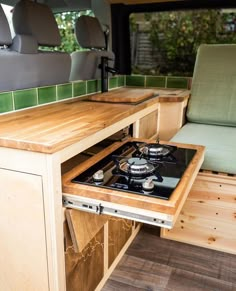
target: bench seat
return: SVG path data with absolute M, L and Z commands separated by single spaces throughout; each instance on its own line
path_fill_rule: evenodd
M 172 141 L 177 142 L 193 144 L 198 144 L 206 146 L 206 151 L 203 166 L 202 164 L 202 169 L 206 170 L 210 170 L 216 172 L 221 172 L 233 174 L 236 174 L 236 127 L 223 126 L 202 124 L 192 123 L 188 123 L 181 128 L 181 129 L 172 139 Z

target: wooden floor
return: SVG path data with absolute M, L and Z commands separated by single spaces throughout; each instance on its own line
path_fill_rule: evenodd
M 101 291 L 121 291 L 125 290 L 132 291 L 150 290 L 161 291 L 197 291 L 201 290 L 210 291 L 236 291 L 236 256 L 190 245 L 159 238 L 159 228 L 148 226 L 144 226 L 129 248 Z

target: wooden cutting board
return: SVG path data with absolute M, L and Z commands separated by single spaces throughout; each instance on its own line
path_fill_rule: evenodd
M 101 102 L 124 103 L 136 103 L 144 100 L 154 96 L 154 90 L 150 89 L 127 88 L 126 88 L 119 88 L 121 89 L 113 90 L 111 91 L 93 95 L 85 99 L 89 100 Z

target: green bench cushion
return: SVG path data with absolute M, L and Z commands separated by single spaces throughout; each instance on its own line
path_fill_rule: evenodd
M 206 151 L 205 155 L 204 162 L 201 168 L 207 170 L 228 173 L 232 174 L 236 174 L 236 127 L 229 127 L 212 125 L 208 125 L 191 123 L 186 123 L 180 130 L 172 139 L 172 141 L 177 142 L 202 145 L 206 146 Z
M 221 125 L 236 126 L 236 49 L 236 45 L 201 45 L 199 48 L 195 65 L 191 93 L 191 97 L 188 105 L 187 116 L 188 121 L 192 122 L 208 124 L 216 124 Z

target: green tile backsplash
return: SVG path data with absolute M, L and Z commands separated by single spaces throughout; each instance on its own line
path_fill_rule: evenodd
M 14 109 L 13 105 L 13 101 L 12 94 L 11 92 L 7 92 L 3 93 L 0 93 L 0 113 L 8 112 L 13 110 Z
M 178 88 L 187 89 L 188 87 L 188 78 L 176 77 L 168 77 L 167 80 L 167 88 Z
M 146 87 L 160 87 L 164 88 L 166 84 L 166 77 L 162 76 L 146 76 Z
M 117 85 L 118 81 L 117 77 L 112 77 L 110 78 L 109 79 L 109 89 L 117 88 L 119 86 Z
M 145 87 L 145 76 L 131 75 L 128 76 L 127 74 L 126 79 L 126 86 L 136 86 Z
M 67 83 L 69 84 L 65 84 L 57 85 L 57 100 L 61 100 L 65 99 L 72 98 L 72 83 Z
M 8 92 L 0 92 L 0 114 L 3 113 L 25 108 L 31 107 L 70 98 L 83 96 L 84 95 L 99 92 L 101 91 L 101 80 L 90 80 L 86 81 L 78 81 L 70 83 L 35 88 Z M 150 76 L 132 75 L 122 75 L 109 78 L 109 89 L 112 89 L 125 86 L 142 87 L 179 88 L 190 89 L 191 85 L 191 78 L 183 77 Z
M 35 106 L 38 104 L 37 99 L 37 92 L 36 88 L 34 88 L 32 89 L 20 90 L 16 91 L 15 90 L 13 94 L 14 98 L 15 109 L 21 109 L 29 107 Z
M 101 81 L 95 80 L 90 80 L 88 81 L 87 82 L 87 94 L 89 94 L 94 93 L 98 91 L 98 83 Z
M 38 104 L 42 104 L 49 103 L 55 101 L 56 101 L 56 86 L 47 86 L 49 87 L 44 87 L 38 88 Z
M 82 95 L 86 95 L 86 82 L 84 81 L 81 81 L 77 82 L 73 82 L 72 87 L 73 85 L 73 97 L 81 96 Z
M 118 87 L 126 86 L 125 85 L 125 76 L 119 76 L 117 77 L 118 81 L 118 85 L 117 83 Z

